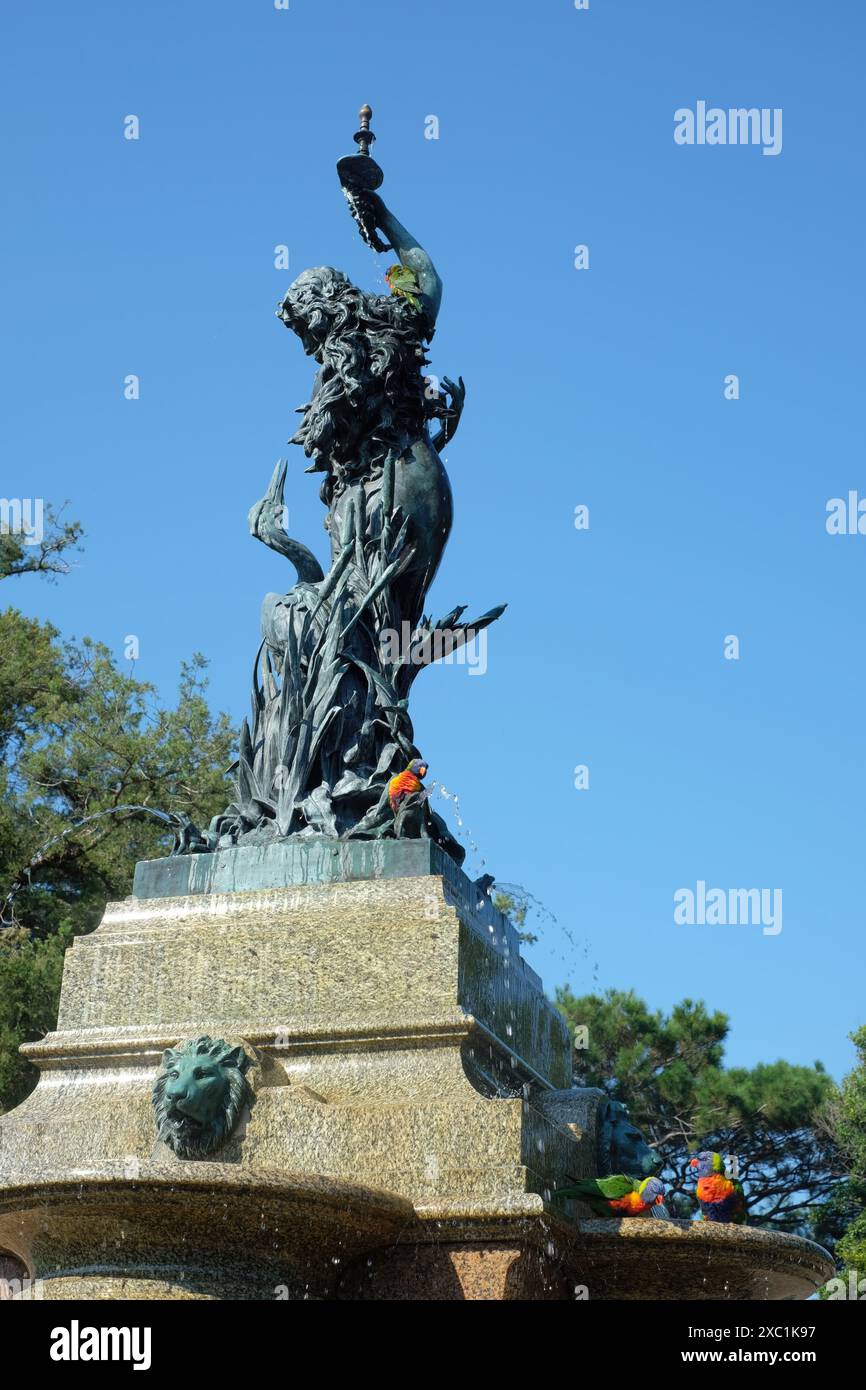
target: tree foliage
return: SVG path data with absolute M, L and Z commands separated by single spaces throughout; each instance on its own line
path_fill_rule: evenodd
M 73 936 L 96 927 L 107 900 L 128 895 L 135 861 L 167 854 L 171 841 L 164 826 L 143 814 L 122 811 L 79 825 L 85 818 L 129 804 L 188 813 L 196 821 L 206 820 L 226 803 L 225 771 L 233 755 L 234 736 L 228 717 L 212 715 L 206 697 L 206 662 L 198 654 L 182 667 L 176 702 L 162 708 L 151 685 L 119 667 L 108 647 L 94 641 L 63 642 L 55 628 L 8 608 L 0 613 L 0 828 L 0 1110 L 17 1104 L 33 1083 L 33 1069 L 17 1054 L 18 1043 L 40 1037 L 54 1025 L 63 953 Z
M 77 549 L 82 533 L 81 524 L 76 521 L 64 521 L 61 509 L 58 513 L 50 506 L 45 508 L 40 537 L 30 541 L 23 533 L 7 529 L 6 525 L 0 526 L 0 579 L 14 576 L 36 573 L 51 577 L 67 573 L 71 565 L 69 554 Z
M 825 1214 L 825 1225 L 832 1235 L 839 1236 L 836 1252 L 844 1267 L 844 1276 L 854 1270 L 860 1280 L 866 1278 L 866 1025 L 851 1035 L 858 1053 L 857 1064 L 828 1103 L 825 1113 L 827 1130 L 840 1149 L 848 1179 Z

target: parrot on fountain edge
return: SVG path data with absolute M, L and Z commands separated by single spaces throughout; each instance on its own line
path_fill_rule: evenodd
M 650 1177 L 641 1179 L 622 1175 L 614 1175 L 606 1177 L 584 1179 L 569 1187 L 558 1189 L 554 1194 L 554 1199 L 574 1198 L 583 1202 L 593 1211 L 594 1215 L 604 1217 L 637 1217 L 647 1215 L 667 1217 L 668 1213 L 664 1207 L 665 1187 L 658 1177 Z
M 746 1204 L 744 1190 L 738 1179 L 726 1177 L 724 1161 L 721 1154 L 710 1151 L 702 1151 L 690 1160 L 690 1167 L 698 1177 L 696 1195 L 701 1211 L 701 1220 L 706 1221 L 744 1224 L 746 1217 Z

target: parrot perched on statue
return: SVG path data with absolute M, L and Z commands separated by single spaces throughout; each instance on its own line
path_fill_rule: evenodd
M 584 1202 L 598 1217 L 637 1217 L 649 1215 L 665 1218 L 669 1215 L 664 1207 L 665 1187 L 659 1178 L 651 1177 L 641 1179 L 622 1175 L 615 1175 L 606 1177 L 584 1179 L 569 1187 L 558 1189 L 554 1194 L 555 1199 L 573 1198 Z
M 696 1195 L 701 1211 L 701 1220 L 707 1221 L 743 1224 L 746 1219 L 746 1201 L 743 1187 L 739 1180 L 726 1175 L 724 1159 L 721 1154 L 710 1151 L 702 1151 L 690 1160 L 690 1167 L 697 1177 Z
M 396 815 L 403 801 L 409 796 L 423 790 L 422 779 L 426 776 L 428 768 L 426 762 L 422 759 L 415 759 L 410 762 L 405 770 L 390 779 L 388 786 L 388 795 L 391 808 Z
M 395 264 L 386 271 L 385 280 L 393 294 L 406 300 L 416 311 L 420 311 L 422 307 L 419 296 L 422 292 L 414 271 L 409 267 L 399 264 Z

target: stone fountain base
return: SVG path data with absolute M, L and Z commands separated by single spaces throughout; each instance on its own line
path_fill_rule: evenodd
M 0 1210 L 0 1230 L 15 1242 L 34 1279 L 42 1281 L 39 1296 L 51 1299 L 202 1299 L 262 1300 L 332 1298 L 344 1265 L 382 1244 L 395 1240 L 414 1215 L 411 1203 L 394 1195 L 327 1178 L 243 1174 L 230 1165 L 205 1162 L 187 1165 L 188 1171 L 145 1165 L 134 1179 L 108 1164 L 70 1175 L 45 1174 L 37 1181 L 4 1188 Z
M 533 1213 L 533 1198 L 527 1198 L 525 1217 L 517 1212 L 441 1222 L 435 1241 L 421 1241 L 421 1231 L 405 1232 L 394 1247 L 353 1267 L 340 1283 L 337 1296 L 342 1299 L 438 1299 L 648 1301 L 806 1299 L 831 1276 L 832 1265 L 826 1252 L 809 1240 L 771 1232 L 693 1222 L 648 1219 L 588 1220 L 575 1227 L 548 1213 Z
M 659 1220 L 592 1221 L 576 1204 L 552 1208 L 553 1189 L 596 1172 L 597 1092 L 571 1089 L 570 1045 L 563 1022 L 522 957 L 513 927 L 436 846 L 426 842 L 354 843 L 316 841 L 234 850 L 138 866 L 136 896 L 109 906 L 97 932 L 77 940 L 67 955 L 57 1031 L 25 1050 L 41 1069 L 39 1086 L 21 1106 L 0 1119 L 0 1245 L 25 1262 L 38 1297 L 98 1299 L 547 1299 L 806 1298 L 833 1273 L 827 1253 L 809 1241 L 754 1230 Z M 205 1160 L 179 1158 L 158 1136 L 150 1096 L 164 1048 L 203 1034 L 241 1042 L 254 1060 L 252 1102 L 221 1149 Z

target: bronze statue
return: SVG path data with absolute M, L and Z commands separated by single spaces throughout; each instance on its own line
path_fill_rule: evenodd
M 296 836 L 364 837 L 429 836 L 461 862 L 464 852 L 420 791 L 394 812 L 388 798 L 388 781 L 419 755 L 408 710 L 408 694 L 419 669 L 464 644 L 501 614 L 501 606 L 466 624 L 460 606 L 435 624 L 422 611 L 452 525 L 452 491 L 438 449 L 454 435 L 464 405 L 464 383 L 443 377 L 441 391 L 424 372 L 442 297 L 442 283 L 427 252 L 378 195 L 382 172 L 369 153 L 371 111 L 365 106 L 356 140 L 360 151 L 337 164 L 343 190 L 362 235 L 375 250 L 395 252 L 400 261 L 387 273 L 390 295 L 367 294 L 330 266 L 307 270 L 291 285 L 277 312 L 320 367 L 293 440 L 311 461 L 308 472 L 319 472 L 332 560 L 326 575 L 310 549 L 287 535 L 283 524 L 286 463 L 279 461 L 267 492 L 248 515 L 251 534 L 292 562 L 298 580 L 286 593 L 266 595 L 262 610 L 262 641 L 254 667 L 251 720 L 242 729 L 235 800 L 204 836 L 187 834 L 184 848 L 196 850 Z M 408 649 L 384 638 L 404 632 L 412 633 Z

